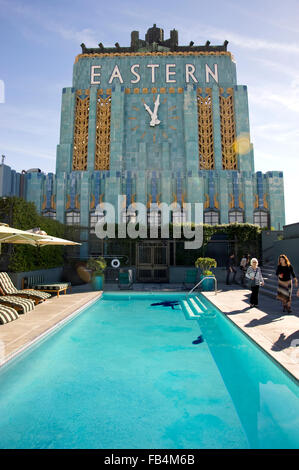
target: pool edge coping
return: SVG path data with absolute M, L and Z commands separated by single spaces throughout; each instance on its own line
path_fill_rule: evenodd
M 32 347 L 37 345 L 40 342 L 45 339 L 58 329 L 62 327 L 78 315 L 85 309 L 100 299 L 106 291 L 100 291 L 98 295 L 83 305 L 79 307 L 64 318 L 43 332 L 33 339 L 16 350 L 5 358 L 0 364 L 0 371 L 4 367 L 9 365 L 13 360 L 17 360 L 22 353 L 24 353 Z M 252 337 L 244 328 L 233 320 L 229 315 L 222 311 L 220 307 L 216 305 L 208 295 L 204 292 L 200 292 L 208 302 L 209 302 L 226 318 L 236 327 L 265 354 L 285 373 L 298 385 L 299 384 L 299 380 L 288 367 L 273 356 L 271 352 L 258 342 L 256 338 Z M 121 294 L 135 294 L 135 291 L 122 291 Z M 164 293 L 169 294 L 162 291 L 155 291 L 154 294 Z M 179 292 L 172 292 L 172 294 L 183 294 L 185 293 L 177 291 Z M 139 292 L 137 294 L 149 294 L 147 293 Z
M 3 367 L 10 365 L 8 364 L 14 361 L 12 360 L 17 360 L 20 356 L 32 347 L 36 345 L 50 335 L 70 321 L 78 315 L 85 309 L 97 301 L 102 297 L 104 291 L 100 291 L 98 295 L 91 299 L 86 303 L 82 305 L 61 320 L 54 324 L 30 341 L 21 346 L 13 352 L 7 356 L 5 358 L 0 364 L 0 372 Z
M 265 354 L 285 373 L 299 386 L 299 373 L 298 377 L 284 364 L 277 359 L 271 352 L 271 350 L 268 350 L 246 331 L 245 331 L 243 327 L 234 321 L 229 315 L 222 311 L 220 307 L 216 305 L 210 297 L 203 292 L 199 292 L 204 295 L 205 299 L 212 303 L 215 308 L 236 327 L 250 340 Z M 265 337 L 264 337 L 269 343 L 271 341 Z M 259 336 L 263 336 L 259 331 Z

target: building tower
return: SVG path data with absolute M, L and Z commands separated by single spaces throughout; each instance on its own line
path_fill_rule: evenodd
M 155 25 L 147 31 L 144 40 L 139 39 L 139 31 L 131 32 L 131 46 L 123 47 L 117 42 L 114 47 L 106 48 L 101 42 L 97 48 L 88 48 L 81 43 L 82 52 L 75 58 L 72 86 L 62 90 L 60 141 L 57 150 L 56 174 L 27 173 L 27 198 L 34 201 L 41 212 L 68 224 L 78 224 L 91 229 L 103 214 L 96 210 L 99 204 L 107 202 L 117 206 L 119 195 L 125 195 L 123 217 L 127 219 L 136 215 L 125 211 L 135 200 L 144 204 L 156 204 L 157 212 L 161 203 L 176 203 L 181 212 L 173 214 L 173 220 L 184 220 L 184 204 L 202 202 L 204 209 L 204 222 L 209 224 L 241 222 L 253 223 L 278 230 L 284 225 L 283 173 L 277 171 L 255 172 L 253 147 L 250 137 L 247 86 L 237 84 L 236 64 L 232 55 L 227 49 L 228 42 L 213 47 L 208 40 L 205 45 L 197 46 L 192 42 L 186 46 L 179 46 L 178 32 L 172 29 L 169 39 L 164 40 L 164 31 Z M 87 256 L 91 246 L 86 243 L 82 249 L 82 256 Z

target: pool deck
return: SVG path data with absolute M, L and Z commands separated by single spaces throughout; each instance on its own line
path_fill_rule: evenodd
M 94 291 L 90 290 L 89 285 L 74 287 L 71 294 L 57 296 L 53 296 L 42 303 L 35 306 L 34 310 L 19 316 L 18 320 L 2 325 L 0 325 L 0 366 L 14 357 L 43 336 L 51 331 L 55 327 L 59 325 L 77 313 L 88 304 L 94 301 L 102 295 L 102 291 Z
M 250 309 L 248 301 L 251 292 L 236 285 L 228 286 L 219 284 L 217 296 L 212 292 L 203 293 L 208 299 L 222 311 L 225 315 L 280 364 L 294 377 L 299 381 L 299 348 L 295 347 L 299 345 L 299 298 L 293 302 L 292 314 L 283 314 L 279 302 L 263 295 L 259 295 L 259 308 Z M 14 357 L 53 329 L 69 319 L 90 303 L 101 297 L 103 291 L 92 291 L 89 285 L 75 286 L 72 293 L 51 298 L 41 304 L 37 305 L 33 311 L 23 315 L 16 321 L 0 326 L 0 366 Z M 133 284 L 133 291 L 182 291 L 181 284 Z M 105 290 L 111 291 L 119 290 L 115 285 L 106 284 Z
M 235 285 L 228 286 L 224 285 L 219 285 L 217 295 L 213 292 L 203 292 L 204 295 L 226 315 L 234 323 L 290 373 L 294 377 L 299 381 L 299 298 L 292 302 L 292 314 L 286 314 L 282 312 L 281 303 L 275 299 L 259 294 L 259 308 L 249 308 L 249 301 L 250 291 Z

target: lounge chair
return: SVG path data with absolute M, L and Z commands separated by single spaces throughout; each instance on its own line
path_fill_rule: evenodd
M 15 309 L 21 314 L 27 313 L 28 312 L 34 309 L 35 303 L 32 299 L 24 298 L 16 296 L 6 295 L 8 296 L 0 296 L 0 306 L 4 305 L 9 307 L 13 307 Z
M 19 318 L 19 315 L 17 311 L 13 308 L 2 305 L 0 307 L 0 324 L 5 324 L 10 322 Z
M 126 270 L 128 271 L 119 272 L 118 275 L 118 284 L 119 288 L 128 288 L 128 289 L 132 288 L 133 282 L 132 274 L 132 270 Z
M 0 290 L 1 294 L 5 296 L 9 296 L 14 295 L 31 299 L 38 303 L 47 299 L 52 296 L 46 292 L 42 292 L 37 290 L 31 289 L 27 289 L 17 290 L 10 278 L 6 272 L 0 272 Z
M 186 287 L 191 287 L 195 285 L 196 284 L 197 276 L 197 269 L 187 269 L 185 272 L 185 278 L 183 282 L 183 285 Z
M 63 283 L 57 283 L 37 284 L 32 284 L 32 288 L 36 290 L 44 292 L 55 293 L 59 297 L 60 292 L 64 292 L 64 294 L 66 294 L 66 290 L 69 289 L 71 290 L 71 283 L 67 282 Z

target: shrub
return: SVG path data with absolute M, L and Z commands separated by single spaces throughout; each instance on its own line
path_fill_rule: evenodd
M 195 267 L 202 269 L 201 270 L 203 275 L 211 275 L 213 274 L 211 270 L 210 272 L 210 268 L 215 267 L 217 267 L 217 263 L 215 259 L 211 258 L 207 258 L 201 257 L 195 261 Z

